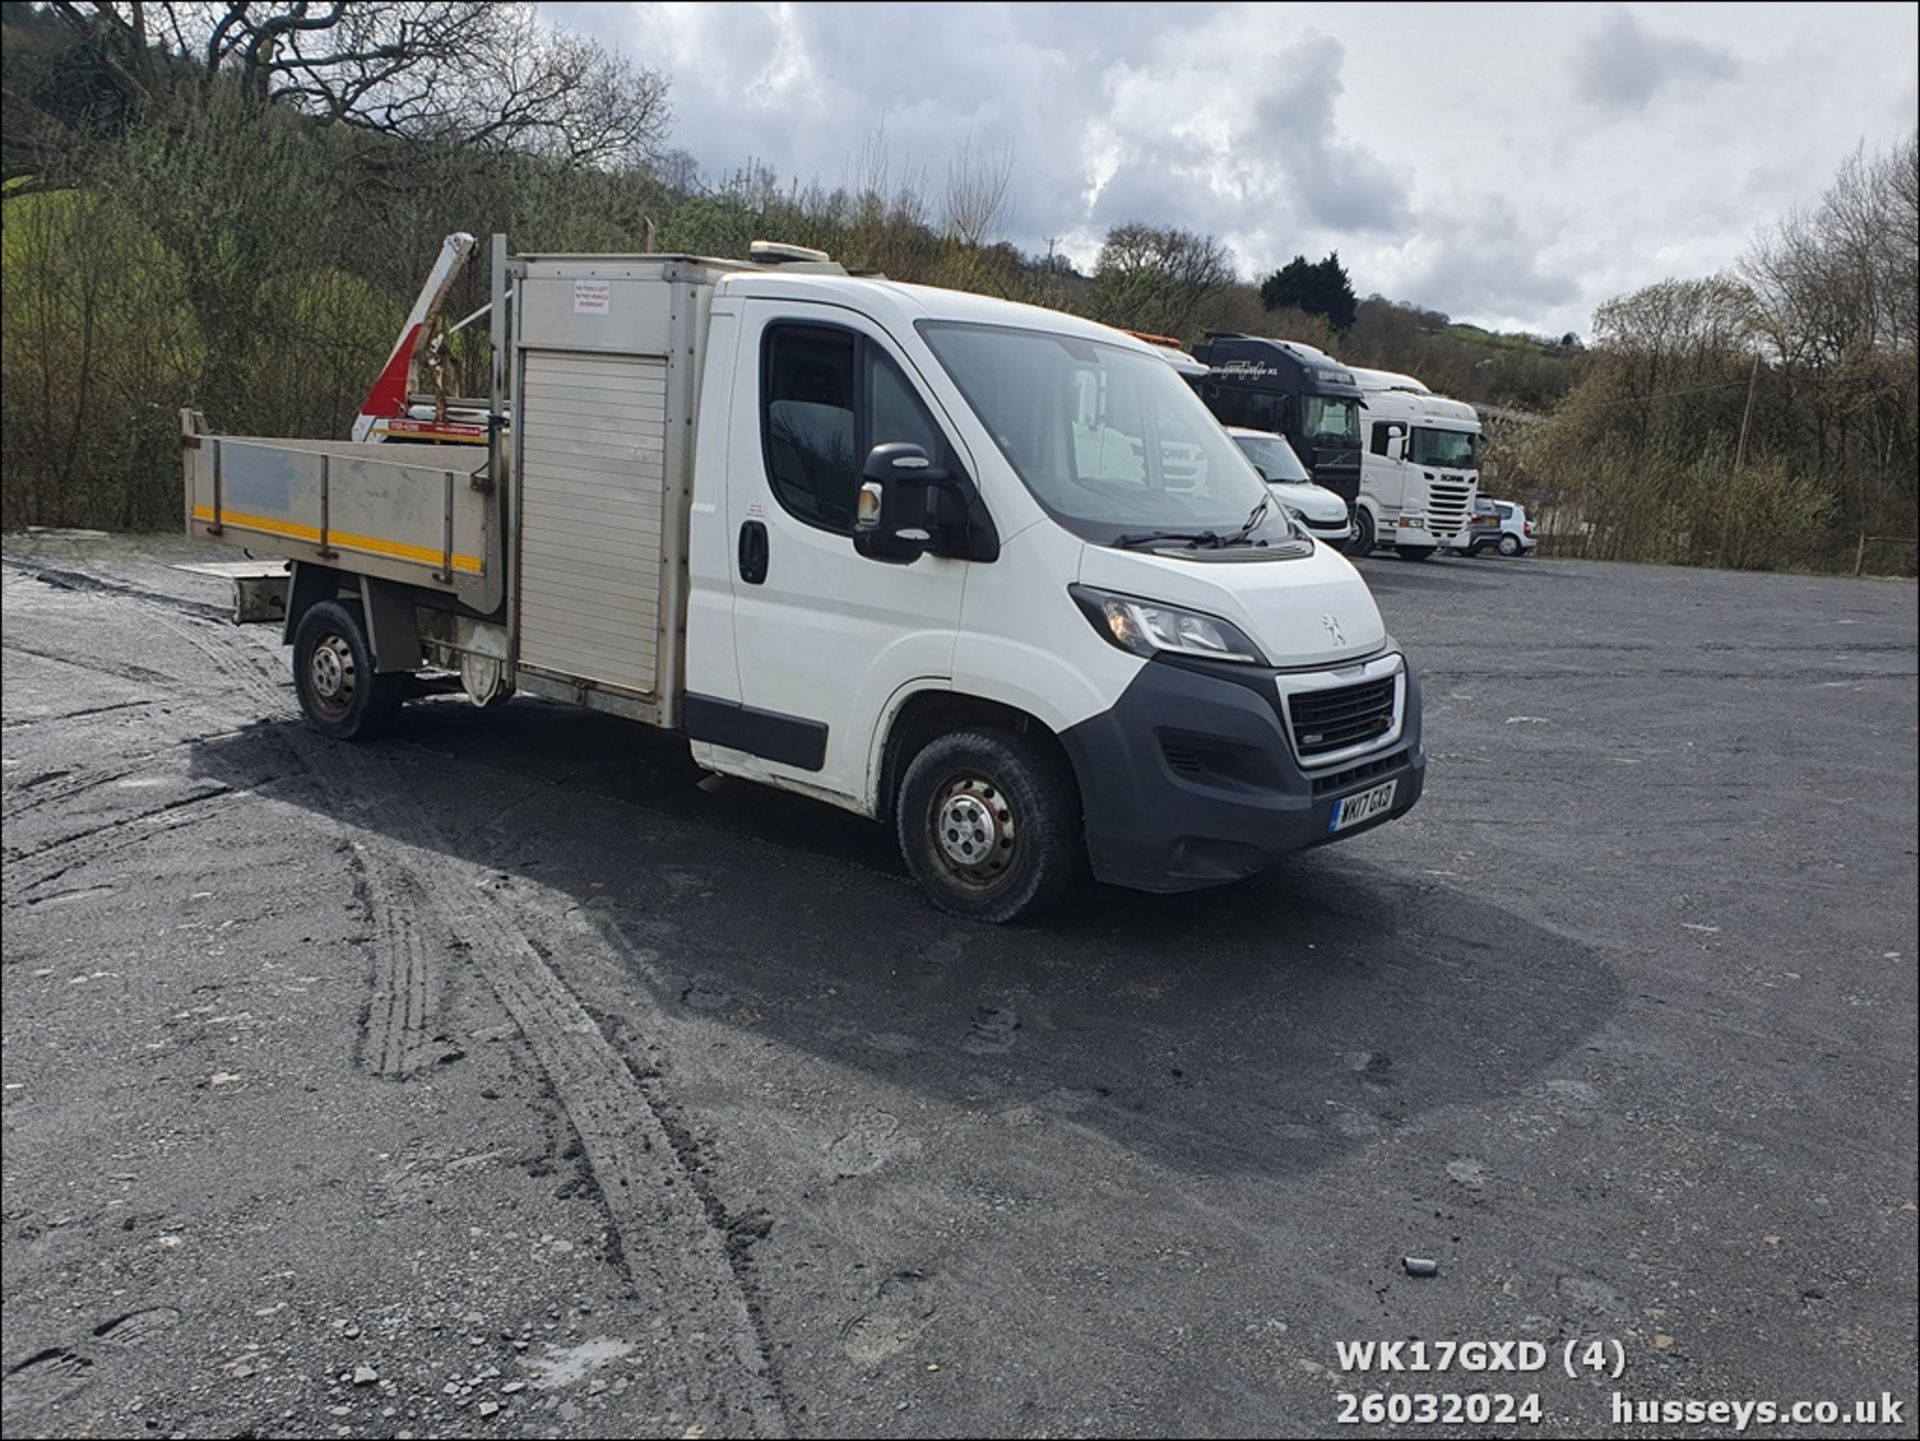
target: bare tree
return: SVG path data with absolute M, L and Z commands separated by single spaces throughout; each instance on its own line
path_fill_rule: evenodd
M 56 0 L 55 8 L 74 29 L 95 37 L 114 72 L 137 92 L 146 93 L 185 71 L 208 83 L 228 78 L 264 102 L 290 105 L 313 121 L 474 147 L 529 151 L 584 165 L 632 164 L 656 155 L 670 121 L 667 79 L 588 39 L 540 24 L 530 4 L 463 0 L 363 0 L 197 3 L 139 0 L 88 5 Z
M 1839 488 L 1853 523 L 1886 512 L 1890 500 L 1909 513 L 1916 498 L 1916 343 L 1920 338 L 1920 150 L 1912 133 L 1889 152 L 1869 154 L 1862 147 L 1846 160 L 1815 207 L 1795 212 L 1756 237 L 1742 268 L 1755 296 L 1754 318 L 1786 377 L 1791 399 L 1811 436 L 1813 469 Z
M 1010 141 L 996 151 L 975 153 L 971 136 L 964 139 L 949 163 L 944 218 L 946 235 L 964 245 L 975 247 L 986 244 L 1006 210 L 1015 155 Z
M 1175 228 L 1131 223 L 1110 229 L 1098 258 L 1091 301 L 1096 315 L 1118 325 L 1184 338 L 1203 305 L 1232 286 L 1238 278 L 1232 251 L 1215 237 Z
M 676 195 L 692 195 L 701 189 L 701 167 L 696 157 L 685 148 L 674 148 L 663 153 L 654 160 L 651 167 L 656 178 L 667 191 Z

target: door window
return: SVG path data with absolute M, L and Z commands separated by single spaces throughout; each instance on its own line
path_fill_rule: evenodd
M 762 436 L 769 484 L 782 507 L 804 523 L 844 535 L 853 533 L 861 469 L 872 445 L 900 441 L 921 445 L 934 465 L 958 472 L 953 453 L 939 427 L 896 363 L 874 342 L 854 332 L 833 327 L 782 324 L 768 327 L 762 362 Z
M 798 519 L 828 530 L 852 531 L 859 472 L 854 405 L 855 337 L 847 331 L 782 326 L 769 330 L 763 364 L 763 435 L 769 481 L 780 504 Z

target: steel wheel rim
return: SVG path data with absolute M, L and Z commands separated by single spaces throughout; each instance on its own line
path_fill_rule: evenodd
M 936 790 L 927 811 L 931 855 L 946 876 L 959 885 L 976 889 L 988 888 L 1004 880 L 1018 854 L 1018 829 L 1011 803 L 1004 790 L 982 777 L 967 775 L 952 778 Z
M 356 687 L 357 673 L 352 650 L 345 639 L 335 632 L 321 637 L 310 654 L 307 667 L 309 691 L 317 708 L 329 717 L 343 716 L 350 710 Z

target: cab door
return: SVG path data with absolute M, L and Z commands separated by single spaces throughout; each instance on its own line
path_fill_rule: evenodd
M 736 361 L 728 451 L 727 518 L 734 538 L 732 587 L 739 702 L 688 695 L 687 732 L 716 746 L 711 760 L 719 769 L 816 792 L 864 810 L 878 725 L 894 695 L 917 684 L 949 685 L 968 561 L 928 554 L 906 565 L 870 560 L 856 553 L 852 540 L 862 464 L 873 444 L 907 440 L 924 447 L 935 465 L 965 471 L 946 422 L 897 344 L 875 323 L 835 306 L 748 299 Z

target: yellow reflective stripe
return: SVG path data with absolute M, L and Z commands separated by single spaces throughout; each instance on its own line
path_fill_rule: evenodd
M 327 544 L 341 549 L 439 566 L 444 558 L 440 551 L 341 531 L 330 531 Z M 320 544 L 321 532 L 315 527 L 223 509 L 219 517 L 220 524 Z M 483 574 L 483 564 L 480 558 L 456 553 L 451 559 L 454 570 L 476 575 Z M 217 519 L 211 507 L 195 506 L 194 519 L 211 524 Z

